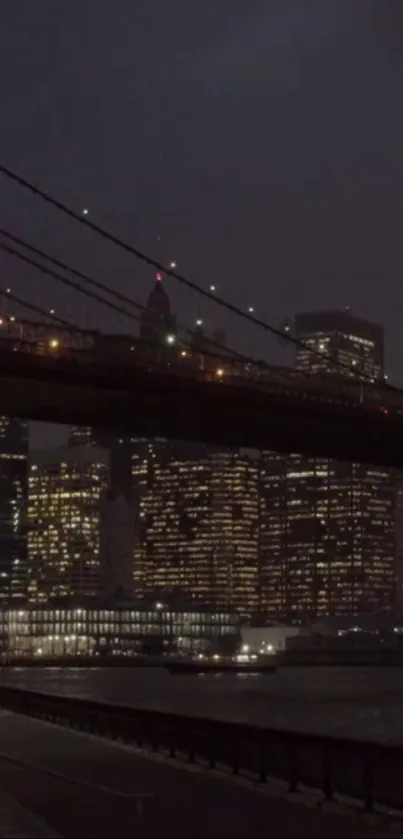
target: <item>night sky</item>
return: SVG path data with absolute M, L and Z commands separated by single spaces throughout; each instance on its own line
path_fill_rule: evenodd
M 386 329 L 388 370 L 393 380 L 403 382 L 401 363 L 403 355 L 403 0 L 149 0 L 83 0 L 71 3 L 54 0 L 16 0 L 3 4 L 0 32 L 0 160 L 78 209 L 89 207 L 92 218 L 164 261 L 176 258 L 183 273 L 204 286 L 214 281 L 223 295 L 245 308 L 252 303 L 259 315 L 277 326 L 296 310 L 351 306 L 355 313 L 382 323 Z M 154 279 L 150 269 L 50 211 L 7 181 L 0 185 L 0 223 L 143 302 Z M 73 296 L 2 255 L 0 269 L 5 282 L 32 300 L 81 322 L 112 329 L 129 328 L 73 300 Z M 169 279 L 166 286 L 182 321 L 192 322 L 200 313 L 211 326 L 226 325 L 232 345 L 277 362 L 292 360 L 276 342 L 177 289 Z M 34 441 L 43 443 L 43 432 L 35 432 Z

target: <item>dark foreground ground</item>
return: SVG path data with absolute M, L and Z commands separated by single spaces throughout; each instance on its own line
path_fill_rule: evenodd
M 385 830 L 348 815 L 320 811 L 310 806 L 261 793 L 238 782 L 203 770 L 181 768 L 160 760 L 145 757 L 125 747 L 5 712 L 0 712 L 0 837 L 34 837 L 75 839 L 79 837 L 226 837 L 343 837 L 367 837 L 387 835 Z

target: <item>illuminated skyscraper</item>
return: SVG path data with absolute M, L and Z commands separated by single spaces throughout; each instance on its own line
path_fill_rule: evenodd
M 343 311 L 329 311 L 297 314 L 295 318 L 295 333 L 304 346 L 298 346 L 296 359 L 297 369 L 312 373 L 335 374 L 356 377 L 359 372 L 366 378 L 379 379 L 384 377 L 384 337 L 382 327 L 353 316 L 348 309 Z
M 85 446 L 39 452 L 31 455 L 29 467 L 28 530 L 28 554 L 29 558 L 28 597 L 31 602 L 45 602 L 50 598 L 98 595 L 101 585 L 100 560 L 100 521 L 103 498 L 109 482 L 109 454 L 105 450 Z
M 28 426 L 26 421 L 0 416 L 0 602 L 15 602 L 19 599 L 23 600 L 26 594 L 27 568 L 26 522 L 26 512 L 28 477 Z
M 114 492 L 119 495 L 123 492 L 129 499 L 131 490 L 131 456 L 136 440 L 130 434 L 89 427 L 73 426 L 70 431 L 69 446 L 88 446 L 104 448 L 108 450 L 110 454 L 111 486 Z M 164 288 L 161 275 L 157 274 L 154 285 L 150 293 L 142 316 L 140 328 L 140 343 L 141 351 L 146 357 L 150 355 L 160 359 L 161 352 L 168 355 L 174 350 L 176 323 L 175 318 L 171 311 L 170 301 Z M 103 352 L 108 353 L 108 343 L 110 349 L 118 347 L 122 340 L 122 336 L 104 336 Z
M 133 454 L 133 478 L 136 507 L 136 538 L 134 576 L 136 593 L 163 598 L 165 594 L 181 596 L 213 605 L 219 608 L 231 608 L 245 614 L 257 611 L 259 600 L 258 535 L 258 471 L 256 462 L 245 453 L 229 452 L 190 444 L 144 440 Z
M 393 607 L 395 592 L 394 528 L 394 480 L 391 472 L 384 468 L 306 457 L 296 454 L 286 456 L 270 452 L 262 454 L 261 491 L 262 608 L 273 615 L 296 621 L 307 621 L 319 615 L 340 615 Z M 383 378 L 383 333 L 381 328 L 357 318 L 346 312 L 320 312 L 296 316 L 296 333 L 306 346 L 297 349 L 297 367 L 306 371 L 326 374 L 353 375 L 358 371 L 374 379 Z M 342 362 L 348 369 L 337 367 L 336 361 Z M 306 347 L 316 350 L 322 357 L 312 353 Z
M 86 428 L 74 428 L 70 437 L 70 445 L 100 446 L 109 450 L 111 483 L 115 496 L 120 498 L 123 492 L 127 503 L 119 500 L 119 510 L 125 521 L 128 542 L 131 529 L 127 515 L 128 504 L 133 511 L 133 533 L 135 544 L 132 572 L 136 596 L 163 598 L 164 593 L 186 599 L 232 609 L 248 614 L 257 610 L 259 602 L 258 535 L 258 471 L 256 461 L 247 454 L 187 443 L 136 438 L 129 435 Z M 176 323 L 161 279 L 159 275 L 149 296 L 140 329 L 140 351 L 160 360 L 176 352 L 175 341 Z M 200 325 L 195 329 L 193 345 L 199 349 L 214 347 L 214 342 L 225 343 L 225 333 L 215 333 L 212 338 L 205 337 Z M 128 564 L 126 547 L 114 567 L 115 578 L 125 581 L 115 585 L 128 590 Z M 195 355 L 191 350 L 188 356 L 194 359 Z

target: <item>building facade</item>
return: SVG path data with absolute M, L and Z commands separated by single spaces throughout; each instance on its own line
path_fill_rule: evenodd
M 161 652 L 176 651 L 182 652 L 202 650 L 227 641 L 236 641 L 239 633 L 239 619 L 236 614 L 205 609 L 177 610 L 166 604 L 141 602 L 126 602 L 121 606 L 106 602 L 97 602 L 82 608 L 73 603 L 60 608 L 45 604 L 16 610 L 0 608 L 0 652 L 3 656 L 30 657 L 47 657 L 89 655 L 139 655 L 150 647 Z
M 167 592 L 171 595 L 191 597 L 194 603 L 203 602 L 225 609 L 233 609 L 245 615 L 257 610 L 259 595 L 258 523 L 259 514 L 258 491 L 258 469 L 256 461 L 246 453 L 232 452 L 184 443 L 145 440 L 139 441 L 132 459 L 133 487 L 136 511 L 136 541 L 134 567 L 134 583 L 136 595 L 164 597 Z
M 75 596 L 94 596 L 99 593 L 101 584 L 100 561 L 100 523 L 102 499 L 108 487 L 109 479 L 109 455 L 106 450 L 85 446 L 36 452 L 30 457 L 27 525 L 28 529 L 28 601 L 34 603 L 46 602 L 51 599 Z
M 131 597 L 133 592 L 134 531 L 134 511 L 132 501 L 127 499 L 124 493 L 118 493 L 110 488 L 101 499 L 100 516 L 100 589 L 102 597 L 109 597 L 120 596 Z
M 171 341 L 176 333 L 176 321 L 174 316 L 171 311 L 171 307 L 169 299 L 164 287 L 161 274 L 157 272 L 155 284 L 149 295 L 146 306 L 142 314 L 140 330 L 140 340 L 144 343 L 144 348 L 149 350 L 150 354 L 154 355 L 158 351 L 160 347 L 166 348 L 171 346 Z
M 132 567 L 133 590 L 136 596 L 160 598 L 172 593 L 178 600 L 191 599 L 195 605 L 203 603 L 248 614 L 257 610 L 259 601 L 258 536 L 258 471 L 256 461 L 247 455 L 206 446 L 172 441 L 135 438 L 129 435 L 88 428 L 72 428 L 69 445 L 106 448 L 110 454 L 110 482 L 115 498 L 120 497 L 120 509 L 132 508 L 134 549 Z M 217 366 L 211 352 L 216 342 L 224 346 L 226 339 L 224 332 L 215 332 L 211 339 L 205 335 L 200 320 L 188 339 L 190 351 L 180 351 L 176 344 L 176 324 L 161 275 L 157 276 L 142 316 L 139 340 L 140 351 L 147 357 L 167 360 L 179 352 L 183 362 L 200 366 L 198 351 L 209 350 L 208 363 Z M 123 546 L 110 561 L 109 577 L 126 581 L 118 587 L 127 589 L 127 563 Z M 126 532 L 131 529 L 126 518 Z
M 28 425 L 26 421 L 7 417 L 0 417 L 0 605 L 24 600 L 26 596 L 27 570 L 27 544 L 26 521 L 28 475 Z
M 295 319 L 295 335 L 304 345 L 298 346 L 296 359 L 297 369 L 312 374 L 316 373 L 320 374 L 356 377 L 361 374 L 368 379 L 378 380 L 384 377 L 384 336 L 382 327 L 354 316 L 348 308 L 342 311 L 324 311 L 296 314 Z
M 322 615 L 339 615 L 393 608 L 395 599 L 395 570 L 394 525 L 395 483 L 390 470 L 353 463 L 264 452 L 261 464 L 261 529 L 262 609 L 275 617 L 302 623 L 309 622 Z M 383 332 L 379 327 L 354 317 L 348 312 L 320 312 L 296 316 L 296 333 L 305 345 L 297 348 L 297 367 L 302 370 L 324 375 L 356 375 L 357 371 L 375 380 L 383 377 Z

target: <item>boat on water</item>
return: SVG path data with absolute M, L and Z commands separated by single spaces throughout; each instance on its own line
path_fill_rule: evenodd
M 178 675 L 203 674 L 242 674 L 247 673 L 252 674 L 275 673 L 277 666 L 273 655 L 270 659 L 262 657 L 256 660 L 240 661 L 232 659 L 185 659 L 168 662 L 165 666 L 169 673 Z

